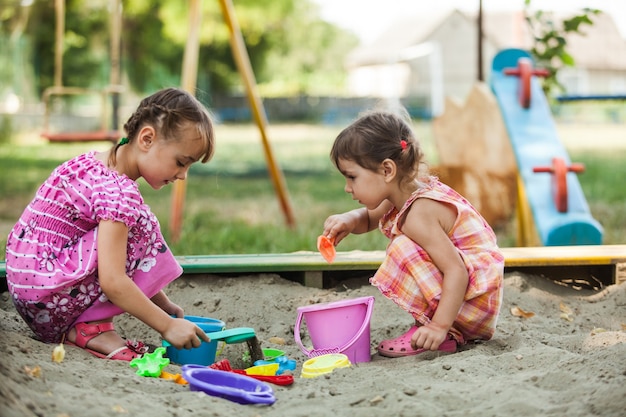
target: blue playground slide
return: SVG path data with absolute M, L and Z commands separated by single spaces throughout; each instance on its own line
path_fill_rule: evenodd
M 548 102 L 536 76 L 530 76 L 530 87 L 527 91 L 530 99 L 525 108 L 520 98 L 521 76 L 505 74 L 505 69 L 516 69 L 521 58 L 525 63 L 532 58 L 526 51 L 518 49 L 504 49 L 493 58 L 490 84 L 499 105 L 517 163 L 520 179 L 519 184 L 525 188 L 519 195 L 525 195 L 539 239 L 544 246 L 591 245 L 602 244 L 603 228 L 592 216 L 575 172 L 566 172 L 563 177 L 566 182 L 566 192 L 565 211 L 557 204 L 555 196 L 555 175 L 545 172 L 534 172 L 535 168 L 552 166 L 556 158 L 570 168 L 571 162 L 566 150 L 559 139 Z

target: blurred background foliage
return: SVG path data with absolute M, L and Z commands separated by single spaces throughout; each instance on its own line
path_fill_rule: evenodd
M 255 253 L 312 249 L 323 219 L 331 213 L 352 208 L 355 203 L 343 191 L 342 177 L 331 166 L 327 153 L 338 129 L 337 119 L 309 118 L 315 124 L 285 126 L 283 138 L 271 137 L 290 187 L 298 218 L 298 231 L 285 228 L 268 180 L 256 129 L 241 130 L 239 126 L 220 125 L 220 152 L 208 167 L 194 169 L 184 234 L 186 238 L 174 247 L 177 253 Z M 41 129 L 42 91 L 54 84 L 55 50 L 55 0 L 0 0 L 0 104 L 8 90 L 31 103 L 23 115 L 0 114 L 0 196 L 12 196 L 0 199 L 0 250 L 10 228 L 36 188 L 56 164 L 74 155 L 83 144 L 53 146 L 31 139 Z M 345 95 L 344 57 L 360 43 L 356 35 L 322 20 L 318 6 L 311 0 L 233 0 L 235 10 L 261 95 L 265 98 L 286 97 L 290 108 L 298 96 L 327 96 L 333 99 Z M 142 96 L 165 86 L 180 85 L 184 50 L 189 31 L 189 2 L 182 0 L 122 0 L 121 57 L 122 84 L 126 87 L 125 95 Z M 110 83 L 111 0 L 65 0 L 65 27 L 62 85 L 100 90 Z M 202 4 L 202 22 L 197 80 L 198 98 L 210 107 L 216 96 L 243 97 L 243 85 L 232 55 L 228 31 L 218 0 L 204 0 Z M 593 23 L 594 10 L 583 10 L 568 27 L 543 20 L 544 14 L 527 15 L 529 25 L 535 20 L 537 45 L 547 49 L 556 40 L 556 66 L 572 64 L 562 41 L 564 34 Z M 587 163 L 589 172 L 605 168 L 603 177 L 581 176 L 585 190 L 624 190 L 619 185 L 624 150 L 598 156 L 593 151 L 576 154 L 574 159 Z M 603 219 L 608 244 L 623 241 L 625 204 L 593 194 L 590 199 L 594 216 Z M 169 193 L 156 194 L 147 189 L 146 198 L 168 229 Z M 568 115 L 601 112 L 597 104 L 571 104 L 554 112 L 567 123 L 573 122 Z M 342 249 L 382 249 L 385 243 L 378 234 L 368 234 L 367 240 L 347 240 Z M 61 124 L 77 128 L 78 123 L 95 123 L 81 112 L 68 110 L 57 114 Z M 499 239 L 505 247 L 516 243 L 513 222 L 498 227 Z M 429 124 L 421 122 L 418 137 L 432 146 Z M 83 101 L 68 109 L 79 110 L 89 108 L 91 102 Z M 603 136 L 594 128 L 594 135 Z
M 239 0 L 233 3 L 257 81 L 264 96 L 306 93 L 310 94 L 339 93 L 344 83 L 343 56 L 358 44 L 357 36 L 322 20 L 316 5 L 308 0 Z M 152 91 L 167 85 L 180 85 L 181 64 L 189 29 L 188 2 L 177 0 L 123 0 L 121 59 L 123 82 L 136 92 Z M 53 85 L 55 30 L 55 0 L 3 0 L 0 4 L 0 35 L 2 79 L 10 80 L 23 75 L 25 62 L 32 62 L 32 94 L 39 98 L 46 87 Z M 111 0 L 65 0 L 65 32 L 63 66 L 63 86 L 101 88 L 109 83 L 110 6 Z M 198 74 L 198 88 L 209 93 L 235 93 L 243 89 L 229 44 L 229 32 L 222 15 L 219 1 L 202 1 L 202 20 Z

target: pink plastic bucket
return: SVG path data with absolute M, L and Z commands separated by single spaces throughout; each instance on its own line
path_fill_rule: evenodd
M 351 363 L 366 362 L 371 361 L 370 344 L 370 323 L 374 302 L 374 296 L 367 296 L 353 299 L 299 307 L 294 331 L 295 340 L 302 352 L 310 358 L 333 353 L 341 353 L 346 355 Z M 300 327 L 303 319 L 313 346 L 312 350 L 306 349 L 303 345 L 300 334 Z

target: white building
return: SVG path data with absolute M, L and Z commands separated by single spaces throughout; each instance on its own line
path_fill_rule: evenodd
M 454 10 L 437 15 L 426 15 L 410 17 L 393 23 L 391 27 L 371 44 L 357 48 L 346 58 L 346 65 L 349 75 L 349 88 L 352 95 L 362 97 L 369 96 L 395 99 L 411 97 L 427 99 L 434 114 L 439 114 L 445 97 L 452 97 L 463 101 L 478 78 L 478 27 L 476 15 Z M 583 25 L 580 30 L 587 35 L 569 34 L 567 40 L 567 50 L 575 60 L 575 67 L 566 67 L 559 72 L 559 81 L 566 87 L 568 95 L 626 95 L 626 40 L 622 38 L 611 16 L 602 13 L 592 17 L 593 25 Z M 487 13 L 483 14 L 483 77 L 488 83 L 492 58 L 500 50 L 507 48 L 530 49 L 532 39 L 522 12 Z

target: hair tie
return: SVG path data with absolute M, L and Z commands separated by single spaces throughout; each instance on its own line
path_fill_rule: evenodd
M 403 151 L 406 150 L 407 146 L 407 142 L 405 140 L 401 140 L 400 143 L 401 147 Z
M 118 146 L 121 146 L 129 143 L 129 139 L 126 137 L 124 137 L 119 141 Z

